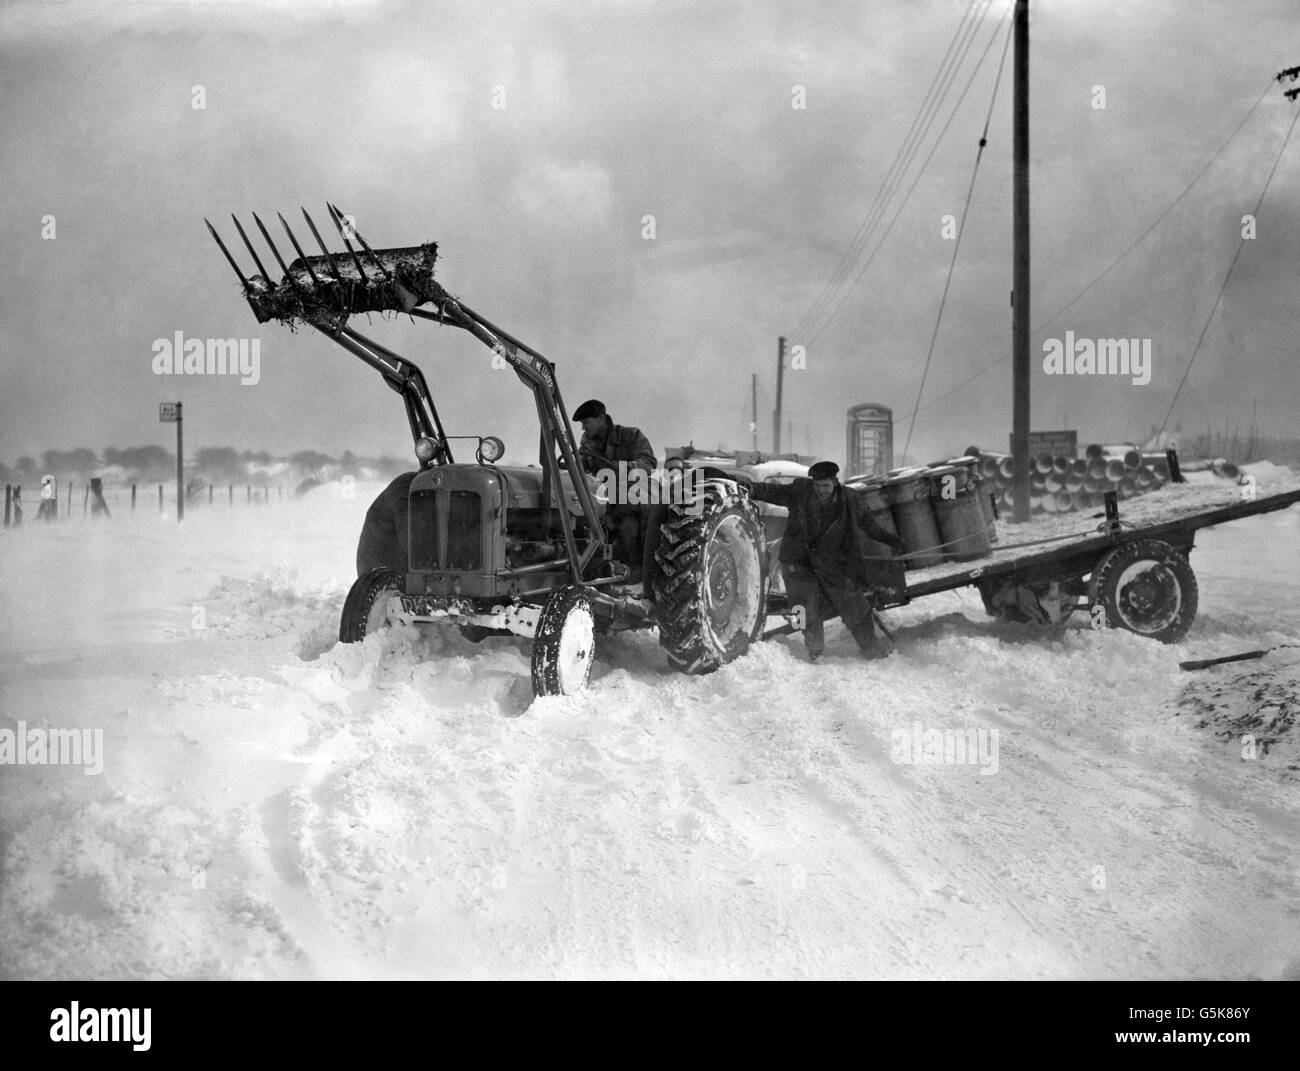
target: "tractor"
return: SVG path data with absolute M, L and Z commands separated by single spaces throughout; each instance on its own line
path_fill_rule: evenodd
M 434 277 L 437 244 L 374 250 L 332 203 L 326 206 L 346 252 L 331 252 L 304 208 L 303 216 L 321 252 L 308 257 L 281 214 L 279 218 L 297 257 L 286 264 L 260 217 L 252 216 L 280 271 L 275 282 L 237 218 L 233 222 L 257 270 L 246 275 L 210 222 L 208 228 L 239 280 L 256 321 L 310 326 L 376 370 L 403 399 L 418 464 L 406 487 L 405 557 L 368 567 L 350 588 L 341 614 L 340 641 L 355 642 L 396 621 L 458 627 L 473 640 L 503 633 L 531 638 L 531 683 L 537 696 L 575 693 L 587 684 L 598 632 L 656 627 L 671 666 L 685 673 L 705 673 L 740 656 L 763 632 L 769 610 L 782 610 L 779 594 L 769 599 L 769 549 L 763 519 L 736 474 L 713 466 L 687 467 L 692 478 L 656 473 L 664 493 L 652 513 L 643 585 L 627 584 L 631 563 L 618 561 L 602 521 L 608 504 L 597 479 L 583 470 L 552 362 L 448 292 Z M 420 367 L 350 326 L 350 317 L 367 313 L 399 313 L 470 333 L 510 368 L 533 395 L 540 433 L 537 466 L 501 465 L 505 446 L 497 437 L 447 435 Z M 466 439 L 474 443 L 473 461 L 456 461 L 451 442 Z

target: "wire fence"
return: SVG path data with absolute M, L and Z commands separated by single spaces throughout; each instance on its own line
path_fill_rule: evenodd
M 53 497 L 42 497 L 42 483 L 5 484 L 4 528 L 35 522 L 63 521 L 146 512 L 175 516 L 177 512 L 177 491 L 175 482 L 137 482 L 108 484 L 98 480 L 82 481 L 71 480 L 62 485 L 56 484 Z M 213 483 L 192 481 L 186 489 L 185 511 L 262 507 L 285 500 L 283 485 L 264 483 Z

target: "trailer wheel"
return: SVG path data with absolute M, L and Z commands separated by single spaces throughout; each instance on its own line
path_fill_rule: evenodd
M 569 586 L 552 591 L 543 607 L 532 643 L 531 671 L 534 696 L 567 695 L 580 691 L 586 686 L 594 659 L 595 641 L 595 622 L 589 593 L 581 587 Z
M 345 643 L 359 642 L 366 637 L 391 623 L 388 614 L 388 603 L 390 595 L 403 593 L 405 576 L 395 570 L 380 567 L 369 570 L 353 583 L 346 598 L 340 621 L 339 640 Z
M 1185 635 L 1195 618 L 1198 606 L 1198 588 L 1194 574 L 1185 556 L 1165 541 L 1149 539 L 1135 541 L 1109 551 L 1094 569 L 1089 585 L 1089 601 L 1094 620 L 1108 627 L 1117 627 L 1167 643 L 1177 642 Z M 1104 610 L 1104 616 L 1097 613 L 1098 606 Z
M 672 506 L 660 529 L 652 578 L 652 594 L 661 641 L 673 669 L 690 674 L 705 674 L 742 655 L 760 635 L 765 620 L 764 531 L 752 505 L 732 480 L 708 479 L 699 490 L 703 503 Z

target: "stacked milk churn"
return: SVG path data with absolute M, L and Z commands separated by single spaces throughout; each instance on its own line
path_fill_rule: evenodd
M 977 456 L 962 456 L 924 467 L 897 469 L 883 475 L 849 479 L 846 483 L 862 493 L 871 517 L 902 538 L 904 545 L 904 564 L 909 568 L 923 568 L 947 561 L 971 561 L 990 555 L 997 539 L 994 509 L 990 496 L 982 491 Z M 868 552 L 887 558 L 892 554 L 888 546 L 872 543 Z
M 1165 453 L 1142 453 L 1134 443 L 1112 444 L 1088 444 L 1083 457 L 1070 457 L 1041 454 L 1034 458 L 1031 471 L 1030 506 L 1034 513 L 1054 513 L 1101 507 L 1107 491 L 1113 491 L 1123 500 L 1163 487 L 1171 477 Z M 967 453 L 978 458 L 978 470 L 996 499 L 1000 509 L 1013 507 L 1012 463 L 1011 456 L 969 447 Z

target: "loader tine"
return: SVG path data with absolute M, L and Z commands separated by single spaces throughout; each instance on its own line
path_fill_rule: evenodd
M 337 281 L 341 282 L 341 276 L 333 256 L 323 241 L 313 221 L 304 207 L 300 209 L 309 227 L 328 262 L 333 273 Z
M 295 289 L 299 289 L 299 285 L 296 279 L 290 273 L 288 268 L 273 242 L 265 226 L 257 215 L 253 213 L 254 220 L 271 250 L 284 275 L 291 283 Z
M 241 271 L 211 223 L 205 217 L 204 221 L 210 233 L 216 242 L 239 279 L 245 290 L 249 289 L 249 282 L 243 275 Z
M 380 260 L 357 230 L 356 237 L 366 252 L 371 258 L 389 283 L 393 283 L 393 277 L 386 267 Z M 338 211 L 337 206 L 334 211 Z
M 276 213 L 289 238 L 294 248 L 297 253 L 314 285 L 319 286 L 320 281 L 313 270 L 296 238 L 290 229 L 282 214 Z
M 327 208 L 339 234 L 357 269 L 363 283 L 369 283 L 361 261 L 346 234 L 336 208 L 327 201 Z
M 263 278 L 269 283 L 271 282 L 270 275 L 266 270 L 238 220 L 232 213 L 232 218 L 239 233 L 254 262 Z

